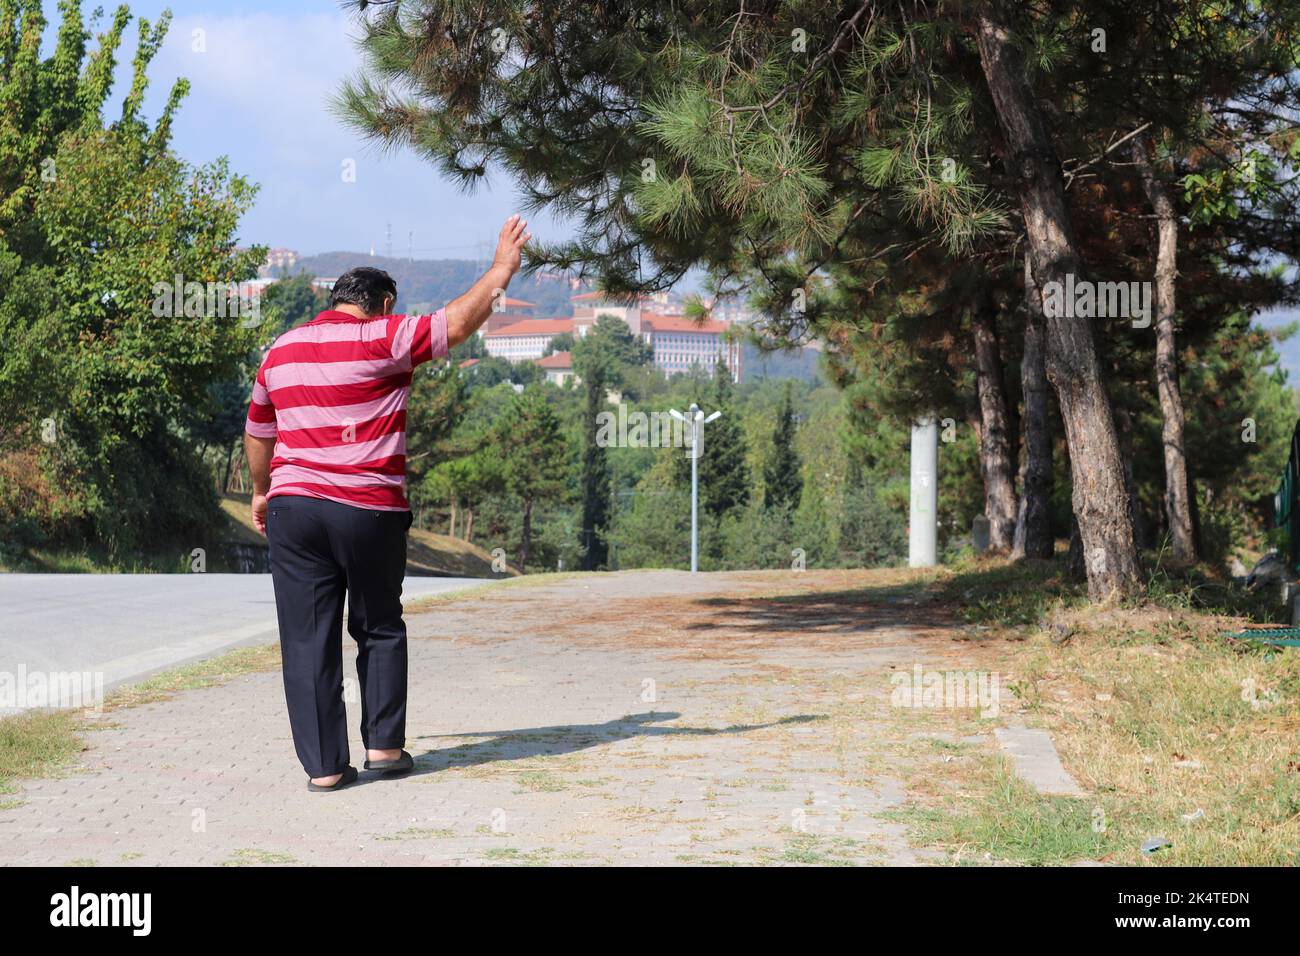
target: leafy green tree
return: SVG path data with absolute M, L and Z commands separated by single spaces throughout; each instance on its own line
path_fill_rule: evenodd
M 474 453 L 441 461 L 424 475 L 419 486 L 421 498 L 434 501 L 447 502 L 450 507 L 448 534 L 471 540 L 473 532 L 473 518 L 476 505 L 489 496 L 504 491 L 505 479 L 499 458 L 491 447 L 486 445 Z M 457 521 L 459 514 L 464 514 L 464 519 L 458 528 Z
M 497 427 L 496 442 L 505 475 L 505 489 L 522 505 L 522 523 L 519 556 L 519 569 L 526 570 L 531 547 L 534 509 L 539 502 L 553 501 L 561 497 L 565 490 L 566 456 L 560 420 L 538 387 L 524 389 L 508 406 Z
M 299 273 L 293 276 L 281 279 L 269 285 L 264 292 L 262 306 L 269 333 L 273 336 L 311 320 L 329 305 L 325 293 L 313 285 L 314 276 L 304 273 Z
M 681 450 L 659 449 L 651 467 L 627 494 L 630 502 L 619 509 L 610 538 L 616 551 L 618 567 L 689 568 L 689 488 L 683 488 L 676 475 L 677 459 Z
M 621 384 L 623 373 L 628 369 L 649 364 L 653 357 L 650 347 L 642 338 L 633 335 L 625 320 L 609 314 L 600 314 L 591 328 L 582 339 L 582 351 L 600 350 L 607 356 L 609 367 L 618 370 L 619 374 L 612 381 L 616 384 Z
M 575 339 L 572 333 L 565 332 L 554 336 L 548 343 L 544 351 L 544 356 L 549 356 L 556 353 L 563 352 L 571 352 L 575 344 Z
M 237 381 L 241 364 L 261 335 L 254 316 L 238 310 L 227 285 L 253 277 L 264 249 L 235 249 L 237 220 L 252 202 L 255 187 L 230 172 L 225 159 L 200 167 L 189 166 L 169 149 L 171 122 L 188 86 L 178 80 L 152 127 L 139 116 L 151 63 L 171 20 L 165 13 L 155 25 L 142 20 L 130 83 L 117 120 L 106 125 L 102 116 L 112 85 L 117 50 L 131 15 L 120 6 L 91 54 L 78 1 L 61 0 L 62 21 L 50 57 L 39 56 L 45 25 L 39 0 L 0 0 L 0 341 L 0 398 L 10 413 L 0 431 L 0 454 L 36 453 L 63 502 L 61 524 L 46 531 L 70 539 L 93 539 L 118 556 L 142 544 L 186 540 L 196 544 L 222 519 L 198 451 L 213 438 L 210 426 L 224 398 L 212 383 Z M 182 292 L 186 305 L 178 315 L 170 289 L 177 275 L 185 282 L 216 283 L 210 296 Z M 54 440 L 40 442 L 41 423 L 49 423 Z

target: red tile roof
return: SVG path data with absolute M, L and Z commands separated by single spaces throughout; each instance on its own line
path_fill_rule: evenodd
M 572 369 L 572 363 L 571 352 L 565 351 L 560 351 L 535 361 L 537 365 L 545 369 Z
M 720 321 L 706 319 L 700 322 L 690 319 L 683 315 L 663 315 L 646 312 L 642 314 L 642 330 L 649 328 L 656 332 L 721 333 L 729 327 L 727 323 Z
M 539 318 L 528 319 L 485 333 L 485 337 L 495 338 L 511 336 L 536 335 L 569 333 L 573 333 L 573 320 L 566 318 Z
M 630 304 L 636 298 L 625 294 L 619 295 L 598 291 L 594 291 L 575 295 L 570 297 L 571 301 L 603 300 L 607 300 L 615 302 L 626 302 Z

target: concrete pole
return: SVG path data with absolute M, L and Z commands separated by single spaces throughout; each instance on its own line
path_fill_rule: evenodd
M 934 417 L 919 419 L 912 427 L 911 444 L 911 475 L 909 533 L 909 567 L 927 567 L 937 564 L 937 461 L 938 427 Z

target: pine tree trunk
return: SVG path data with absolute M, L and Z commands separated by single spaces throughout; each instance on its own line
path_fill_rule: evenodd
M 1083 546 L 1077 517 L 1071 516 L 1071 530 L 1067 549 L 1066 574 L 1068 578 L 1079 581 L 1085 580 L 1087 576 L 1083 553 Z
M 454 497 L 450 502 L 450 515 L 448 535 L 453 538 L 456 536 L 457 516 L 457 507 Z
M 231 477 L 232 465 L 234 460 L 235 452 L 238 442 L 228 448 L 228 453 L 224 473 L 224 478 L 221 489 L 223 495 L 229 492 L 229 488 Z
M 1031 256 L 1025 255 L 1025 295 L 1026 319 L 1021 373 L 1024 408 L 1023 422 L 1025 455 L 1019 516 L 1013 549 L 1014 558 L 1051 558 L 1054 546 L 1049 519 L 1049 500 L 1053 478 L 1052 451 L 1049 428 L 1048 387 L 1045 368 L 1045 333 L 1041 294 L 1033 278 Z
M 991 294 L 986 291 L 972 311 L 971 319 L 975 351 L 977 387 L 981 421 L 979 455 L 985 494 L 985 516 L 989 522 L 991 549 L 1004 552 L 1012 548 L 1018 508 L 1014 483 L 1015 478 L 1011 440 L 1011 426 L 996 327 L 996 306 Z
M 1131 515 L 1110 401 L 1102 376 L 1093 326 L 1090 321 L 1049 314 L 1046 318 L 1046 371 L 1057 393 L 1070 453 L 1073 509 L 1078 520 L 1090 597 L 1096 601 L 1135 594 L 1141 586 Z M 1019 180 L 1020 196 L 1037 285 L 1044 290 L 1050 282 L 1064 283 L 1066 274 L 1082 277 L 1082 262 L 1066 206 L 1060 167 L 1040 109 L 1027 82 L 1022 59 L 1008 32 L 987 6 L 978 15 L 976 29 L 981 61 L 1010 156 L 1010 168 Z
M 1131 417 L 1123 407 L 1115 409 L 1116 428 L 1124 467 L 1125 483 L 1131 510 L 1134 530 L 1134 539 L 1139 548 L 1146 546 L 1147 536 L 1145 524 L 1139 503 L 1134 468 L 1135 453 L 1134 429 Z
M 464 524 L 464 539 L 468 544 L 472 539 L 472 532 L 474 517 L 474 512 L 472 508 L 466 508 L 466 518 Z
M 244 477 L 245 465 L 245 458 L 241 442 L 236 448 L 234 459 L 234 472 L 233 476 L 236 480 L 236 489 L 235 493 L 242 494 L 246 492 Z
M 1184 441 L 1185 417 L 1178 378 L 1175 324 L 1178 225 L 1175 207 L 1164 185 L 1157 177 L 1144 144 L 1136 141 L 1132 148 L 1133 158 L 1139 169 L 1144 189 L 1156 216 L 1158 228 L 1155 279 L 1156 378 L 1163 423 L 1162 434 L 1166 482 L 1165 505 L 1171 545 L 1171 563 L 1182 567 L 1194 563 L 1197 557 L 1193 528 Z

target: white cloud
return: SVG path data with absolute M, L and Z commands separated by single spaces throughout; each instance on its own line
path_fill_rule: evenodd
M 330 100 L 345 78 L 357 72 L 361 62 L 353 40 L 357 29 L 348 13 L 178 15 L 150 71 L 152 85 L 145 110 L 156 118 L 176 76 L 188 77 L 192 90 L 177 116 L 173 143 L 180 154 L 194 163 L 229 155 L 232 169 L 262 186 L 255 207 L 241 223 L 241 241 L 290 246 L 307 253 L 339 249 L 365 251 L 373 242 L 382 254 L 386 224 L 391 223 L 394 254 L 405 255 L 412 230 L 417 258 L 473 257 L 480 242 L 493 242 L 502 222 L 515 208 L 515 194 L 503 175 L 496 177 L 497 190 L 481 189 L 469 197 L 441 178 L 433 167 L 408 153 L 387 153 L 343 125 L 330 110 Z M 128 86 L 135 31 L 132 25 L 122 54 L 118 95 Z M 343 182 L 341 162 L 349 158 L 357 161 L 356 183 Z M 536 234 L 553 237 L 564 232 L 543 216 Z M 193 50 L 200 29 L 204 52 Z

